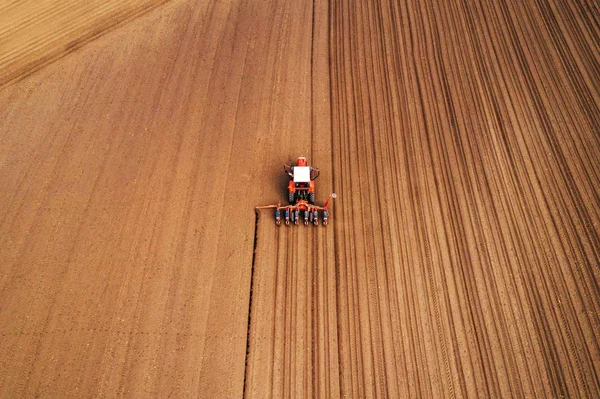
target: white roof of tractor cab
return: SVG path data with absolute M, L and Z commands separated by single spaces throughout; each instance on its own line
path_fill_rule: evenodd
M 310 169 L 312 169 L 308 166 L 295 166 L 293 168 L 294 182 L 297 183 L 305 183 L 310 182 Z

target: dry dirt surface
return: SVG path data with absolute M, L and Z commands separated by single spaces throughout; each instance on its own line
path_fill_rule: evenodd
M 193 0 L 106 2 L 0 1 L 0 397 L 325 397 L 599 397 L 600 387 L 600 10 L 595 2 L 558 0 L 460 1 Z M 281 166 L 302 154 L 319 169 L 317 201 L 336 191 L 329 227 L 276 227 L 271 210 L 254 213 L 254 207 L 284 199 L 286 179 Z
M 161 5 L 169 0 L 18 0 L 2 0 L 0 4 L 0 87 L 24 78 L 55 60 L 73 51 L 107 31 Z

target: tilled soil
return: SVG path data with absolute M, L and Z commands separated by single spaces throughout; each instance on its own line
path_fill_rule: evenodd
M 65 36 L 49 29 L 66 46 L 23 46 L 32 39 L 6 28 L 0 59 L 0 119 L 0 397 L 290 397 L 597 397 L 600 393 L 600 86 L 600 13 L 592 3 L 528 1 L 484 2 L 438 1 L 434 2 L 248 1 L 128 1 L 120 22 L 84 8 L 68 6 L 82 15 Z M 254 207 L 284 199 L 286 182 L 282 166 L 301 154 L 322 171 L 316 185 L 320 204 L 335 190 L 330 226 L 275 227 L 272 211 L 254 212 Z M 11 19 L 46 14 L 25 1 L 21 14 L 11 5 Z
M 10 1 L 6 0 L 0 3 L 0 88 L 26 77 L 52 62 L 76 50 L 105 32 L 121 25 L 165 3 L 170 0 L 85 0 L 30 0 Z

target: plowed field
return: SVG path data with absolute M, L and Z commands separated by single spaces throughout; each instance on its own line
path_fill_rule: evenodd
M 457 1 L 192 0 L 105 2 L 0 1 L 0 397 L 435 397 L 599 397 L 600 385 L 600 10 L 594 2 L 519 0 L 473 2 Z M 276 227 L 271 211 L 253 208 L 285 199 L 287 179 L 282 167 L 302 154 L 322 172 L 317 182 L 317 203 L 336 191 L 329 227 Z

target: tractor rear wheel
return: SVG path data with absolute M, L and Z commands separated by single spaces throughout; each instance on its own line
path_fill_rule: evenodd
M 310 193 L 309 194 L 309 200 L 308 200 L 310 204 L 314 204 L 315 202 L 315 194 L 316 193 L 312 192 Z
M 291 192 L 289 192 L 288 195 L 289 202 L 290 204 L 294 204 L 295 202 L 295 193 Z

